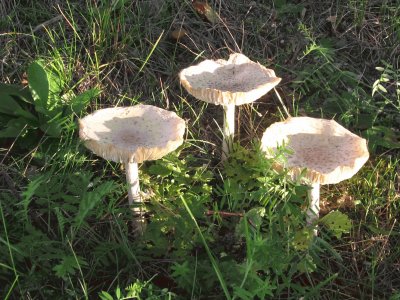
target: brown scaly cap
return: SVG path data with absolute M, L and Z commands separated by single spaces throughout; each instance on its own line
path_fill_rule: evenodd
M 185 121 L 174 113 L 151 105 L 137 105 L 132 107 L 122 107 L 101 109 L 79 120 L 79 135 L 85 146 L 96 154 L 106 159 L 118 162 L 124 162 L 126 161 L 140 163 L 147 160 L 155 160 L 160 158 L 172 151 L 182 144 L 186 126 Z
M 206 60 L 194 66 L 189 67 L 181 71 L 179 75 L 181 83 L 189 93 L 198 99 L 207 102 L 218 105 L 226 105 L 231 104 L 240 105 L 253 102 L 261 97 L 277 85 L 282 80 L 276 76 L 274 71 L 266 68 L 258 63 L 252 61 L 243 54 L 236 53 L 230 55 L 228 61 L 224 60 Z
M 261 143 L 261 147 L 268 157 L 273 157 L 277 149 L 277 145 L 280 146 L 284 145 L 292 153 L 288 155 L 286 162 L 278 162 L 275 166 L 276 170 L 289 169 L 289 174 L 294 179 L 300 176 L 305 167 L 307 171 L 303 177 L 314 183 L 327 184 L 334 184 L 352 177 L 365 163 L 369 157 L 366 140 L 352 133 L 342 126 L 333 120 L 318 119 L 307 117 L 292 117 L 283 122 L 277 122 L 272 125 L 264 132 Z

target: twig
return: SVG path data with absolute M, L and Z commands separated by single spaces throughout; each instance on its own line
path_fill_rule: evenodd
M 58 15 L 55 17 L 51 18 L 51 19 L 44 22 L 36 26 L 32 31 L 33 33 L 53 23 L 55 23 L 61 20 L 62 20 L 63 16 L 62 15 Z
M 217 214 L 223 217 L 242 217 L 245 215 L 242 213 L 236 213 L 232 212 L 218 211 L 207 210 L 204 214 L 208 216 Z

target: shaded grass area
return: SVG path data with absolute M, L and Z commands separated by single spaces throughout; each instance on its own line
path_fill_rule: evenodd
M 397 298 L 400 294 L 399 270 L 400 266 L 398 210 L 399 193 L 400 103 L 400 9 L 395 1 L 270 1 L 209 1 L 209 7 L 198 1 L 69 1 L 57 3 L 42 1 L 8 1 L 0 5 L 0 74 L 2 82 L 27 85 L 26 67 L 34 60 L 40 59 L 47 70 L 60 78 L 59 97 L 63 103 L 95 87 L 101 91 L 81 113 L 73 113 L 58 137 L 52 137 L 39 130 L 0 140 L 0 211 L 2 220 L 0 246 L 0 283 L 2 296 L 9 299 L 86 298 L 107 297 L 106 291 L 118 300 L 117 285 L 123 295 L 139 295 L 143 298 L 218 299 L 225 297 L 239 299 L 297 299 L 301 297 L 327 299 Z M 338 238 L 333 230 L 321 223 L 320 237 L 313 243 L 304 221 L 306 188 L 271 170 L 273 161 L 263 159 L 254 142 L 270 124 L 285 116 L 278 95 L 292 115 L 333 118 L 354 132 L 368 139 L 372 158 L 355 177 L 338 185 L 324 187 L 322 193 L 323 214 L 336 209 L 347 214 L 352 221 L 352 229 Z M 146 163 L 140 169 L 142 187 L 153 195 L 148 204 L 150 223 L 144 237 L 133 238 L 121 165 L 104 161 L 84 150 L 77 137 L 75 118 L 103 107 L 130 105 L 146 103 L 175 111 L 188 121 L 187 142 L 178 152 L 160 161 Z M 237 121 L 239 146 L 225 166 L 219 165 L 222 112 L 219 108 L 196 101 L 180 87 L 177 75 L 181 69 L 207 58 L 225 58 L 235 50 L 274 70 L 283 79 L 278 88 L 253 104 L 238 107 Z M 0 126 L 4 128 L 9 120 L 0 115 Z

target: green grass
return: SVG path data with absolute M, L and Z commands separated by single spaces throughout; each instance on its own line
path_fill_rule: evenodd
M 400 294 L 399 268 L 400 132 L 400 81 L 399 48 L 400 10 L 395 1 L 318 1 L 248 1 L 209 1 L 210 7 L 222 18 L 212 23 L 189 1 L 110 1 L 70 0 L 56 5 L 47 0 L 26 3 L 13 1 L 0 6 L 0 72 L 2 83 L 26 85 L 36 73 L 28 70 L 34 60 L 49 74 L 53 105 L 38 107 L 20 98 L 15 100 L 25 111 L 24 123 L 8 123 L 16 116 L 0 114 L 0 128 L 13 128 L 12 132 L 0 139 L 0 296 L 5 299 L 223 299 L 373 299 L 397 299 Z M 306 187 L 272 170 L 274 159 L 265 159 L 258 149 L 258 140 L 269 125 L 286 117 L 286 109 L 291 115 L 333 118 L 350 130 L 368 139 L 371 158 L 354 178 L 336 185 L 322 186 L 322 213 L 317 239 L 305 225 Z M 120 164 L 108 162 L 88 152 L 78 140 L 76 119 L 100 108 L 137 104 L 144 103 L 175 111 L 188 122 L 188 131 L 184 145 L 163 159 L 140 165 L 141 188 L 153 195 L 147 202 L 149 224 L 142 237 L 133 236 L 123 170 Z M 219 163 L 221 139 L 222 109 L 196 100 L 181 88 L 177 75 L 181 69 L 207 58 L 226 58 L 232 51 L 238 51 L 276 71 L 283 80 L 277 88 L 256 102 L 237 108 L 237 146 L 226 164 Z M 177 41 L 171 34 L 176 29 L 184 29 L 188 34 Z M 338 229 L 347 219 L 351 220 L 352 228 Z M 334 216 L 336 223 L 323 222 Z M 30 122 L 32 114 L 40 124 Z M 34 90 L 42 90 L 38 82 Z

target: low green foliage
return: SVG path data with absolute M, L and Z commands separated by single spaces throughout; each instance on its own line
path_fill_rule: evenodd
M 319 223 L 324 225 L 328 227 L 337 238 L 341 238 L 342 234 L 345 233 L 349 233 L 351 229 L 351 222 L 348 216 L 344 214 L 339 211 L 333 211 L 328 214 L 319 220 Z
M 142 282 L 136 279 L 136 282 L 129 285 L 122 291 L 118 286 L 115 290 L 115 298 L 109 292 L 103 291 L 99 294 L 100 300 L 115 300 L 136 299 L 140 300 L 143 299 L 153 300 L 158 299 L 173 299 L 176 295 L 173 293 L 168 291 L 168 289 L 159 289 L 152 284 L 150 280 L 145 282 Z
M 281 0 L 269 3 L 260 1 L 208 1 L 207 7 L 200 1 L 136 1 L 116 0 L 89 1 L 69 0 L 50 7 L 47 0 L 25 2 L 7 1 L 0 7 L 1 46 L 0 121 L 0 293 L 4 299 L 238 299 L 373 299 L 398 299 L 400 288 L 397 269 L 400 255 L 399 194 L 400 102 L 398 53 L 400 9 L 394 1 L 377 2 L 360 0 L 310 3 Z M 283 148 L 273 159 L 265 159 L 256 141 L 263 129 L 279 119 L 274 93 L 269 93 L 250 107 L 240 106 L 237 113 L 238 141 L 225 165 L 219 164 L 219 122 L 222 116 L 218 107 L 197 102 L 180 88 L 177 76 L 179 70 L 204 58 L 224 58 L 233 51 L 241 52 L 275 70 L 282 81 L 276 90 L 291 114 L 333 118 L 349 129 L 367 139 L 371 154 L 369 162 L 352 178 L 336 185 L 323 186 L 321 190 L 321 216 L 317 223 L 318 237 L 314 236 L 314 228 L 306 226 L 307 187 L 273 170 L 274 161 L 283 160 L 288 150 Z M 132 234 L 132 215 L 127 203 L 124 173 L 120 164 L 100 160 L 81 147 L 77 134 L 77 116 L 102 107 L 129 105 L 142 102 L 178 112 L 188 123 L 187 143 L 175 152 L 157 161 L 143 163 L 139 169 L 141 189 L 146 193 L 147 229 L 141 237 Z M 213 13 L 211 21 L 199 7 L 205 7 Z M 178 29 L 186 34 L 177 39 L 172 33 Z
M 76 96 L 71 92 L 64 91 L 66 83 L 58 76 L 50 70 L 46 70 L 41 61 L 35 61 L 29 65 L 27 72 L 28 80 L 28 87 L 0 83 L 0 123 L 5 127 L 0 132 L 0 137 L 5 138 L 13 138 L 20 137 L 23 141 L 25 147 L 31 146 L 38 139 L 39 131 L 50 137 L 59 138 L 63 132 L 75 128 L 74 117 L 88 106 L 91 99 L 98 95 L 99 91 L 94 88 Z

